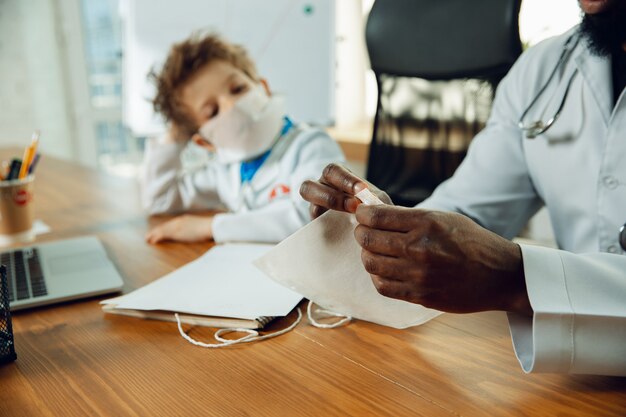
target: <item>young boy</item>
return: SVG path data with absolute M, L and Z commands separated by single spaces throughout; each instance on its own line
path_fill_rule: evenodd
M 163 115 L 169 126 L 168 133 L 147 143 L 141 196 L 145 207 L 151 214 L 225 208 L 229 211 L 211 217 L 185 214 L 153 228 L 145 237 L 150 244 L 167 240 L 189 242 L 213 239 L 217 242 L 236 241 L 279 242 L 309 221 L 308 203 L 299 196 L 299 187 L 304 180 L 315 179 L 329 162 L 344 162 L 343 154 L 337 144 L 323 131 L 294 123 L 285 115 L 283 99 L 271 94 L 267 82 L 257 76 L 255 67 L 245 50 L 214 35 L 196 36 L 173 46 L 159 74 L 151 74 L 156 83 L 157 93 L 153 101 L 155 110 Z M 215 154 L 214 158 L 203 168 L 187 173 L 182 173 L 180 154 L 189 140 Z

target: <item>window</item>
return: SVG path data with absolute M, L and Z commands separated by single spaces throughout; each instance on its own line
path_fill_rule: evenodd
M 135 176 L 141 159 L 142 140 L 132 136 L 122 122 L 122 47 L 120 7 L 119 0 L 81 0 L 80 5 L 83 43 L 89 107 L 90 109 L 96 157 L 98 167 L 113 174 L 127 176 Z

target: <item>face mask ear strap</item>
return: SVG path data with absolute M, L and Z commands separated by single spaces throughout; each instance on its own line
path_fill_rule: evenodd
M 239 328 L 226 328 L 217 330 L 214 337 L 219 343 L 206 343 L 196 340 L 191 337 L 183 330 L 181 321 L 178 313 L 174 314 L 177 323 L 179 332 L 182 337 L 190 343 L 200 347 L 209 348 L 219 348 L 244 343 L 259 341 L 282 335 L 294 329 L 300 322 L 302 318 L 302 312 L 298 307 L 298 318 L 288 327 L 282 330 L 260 336 L 256 330 Z M 223 335 L 234 332 L 241 333 L 247 333 L 246 335 L 238 339 L 226 339 L 222 337 Z
M 259 79 L 259 83 L 263 88 L 266 93 L 267 93 L 268 97 L 271 97 L 272 95 L 269 85 L 266 79 L 265 78 L 261 78 Z
M 314 303 L 310 300 L 307 307 L 307 317 L 309 321 L 314 327 L 326 329 L 330 329 L 339 327 L 351 321 L 352 317 L 320 308 L 314 311 L 316 314 L 328 317 L 341 317 L 341 319 L 333 323 L 328 324 L 319 322 L 314 319 L 313 314 L 312 307 Z
M 201 135 L 199 133 L 195 133 L 191 138 L 194 143 L 198 146 L 209 151 L 215 151 L 215 146 L 207 139 L 206 139 Z

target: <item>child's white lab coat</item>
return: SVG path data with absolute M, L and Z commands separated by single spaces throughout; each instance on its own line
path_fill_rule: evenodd
M 240 178 L 240 163 L 222 164 L 215 160 L 194 172 L 183 173 L 180 155 L 185 143 L 162 143 L 158 139 L 149 141 L 146 146 L 142 192 L 143 205 L 151 214 L 168 213 L 206 209 L 227 208 L 229 212 L 215 215 L 213 223 L 213 237 L 216 242 L 237 241 L 278 242 L 297 230 L 310 220 L 309 205 L 299 194 L 300 185 L 307 179 L 318 179 L 326 165 L 332 162 L 344 162 L 344 157 L 338 145 L 324 132 L 318 129 L 295 125 L 288 133 L 278 140 L 268 157 L 250 181 L 242 184 Z

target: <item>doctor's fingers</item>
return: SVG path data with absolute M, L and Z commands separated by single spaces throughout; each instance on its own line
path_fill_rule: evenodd
M 312 217 L 316 217 L 323 213 L 327 209 L 331 209 L 341 211 L 354 212 L 359 203 L 358 199 L 341 191 L 320 182 L 307 180 L 303 182 L 300 188 L 300 195 L 307 201 L 312 202 L 311 213 Z M 313 207 L 318 205 L 319 208 Z
M 355 228 L 354 235 L 357 242 L 363 249 L 377 254 L 395 257 L 406 257 L 409 244 L 406 233 L 401 232 L 389 231 L 374 229 L 360 224 Z
M 423 274 L 420 266 L 406 259 L 377 254 L 364 249 L 361 252 L 361 260 L 366 271 L 371 275 L 375 275 L 385 279 L 393 281 L 412 282 L 421 282 Z
M 373 274 L 371 274 L 372 282 L 378 293 L 386 297 L 405 301 L 417 304 L 424 304 L 425 297 L 422 294 L 421 289 L 411 282 L 401 281 L 397 281 Z
M 416 229 L 423 229 L 430 221 L 430 214 L 436 212 L 420 209 L 403 207 L 388 205 L 359 205 L 356 211 L 356 220 L 361 224 L 376 229 L 401 232 L 406 232 Z
M 309 209 L 310 217 L 311 219 L 315 219 L 325 213 L 328 209 L 325 208 L 321 206 L 313 204 L 310 204 Z
M 355 175 L 346 168 L 336 163 L 331 163 L 324 168 L 322 175 L 319 181 L 324 184 L 342 191 L 350 195 L 354 195 L 367 187 L 367 183 L 362 179 Z

